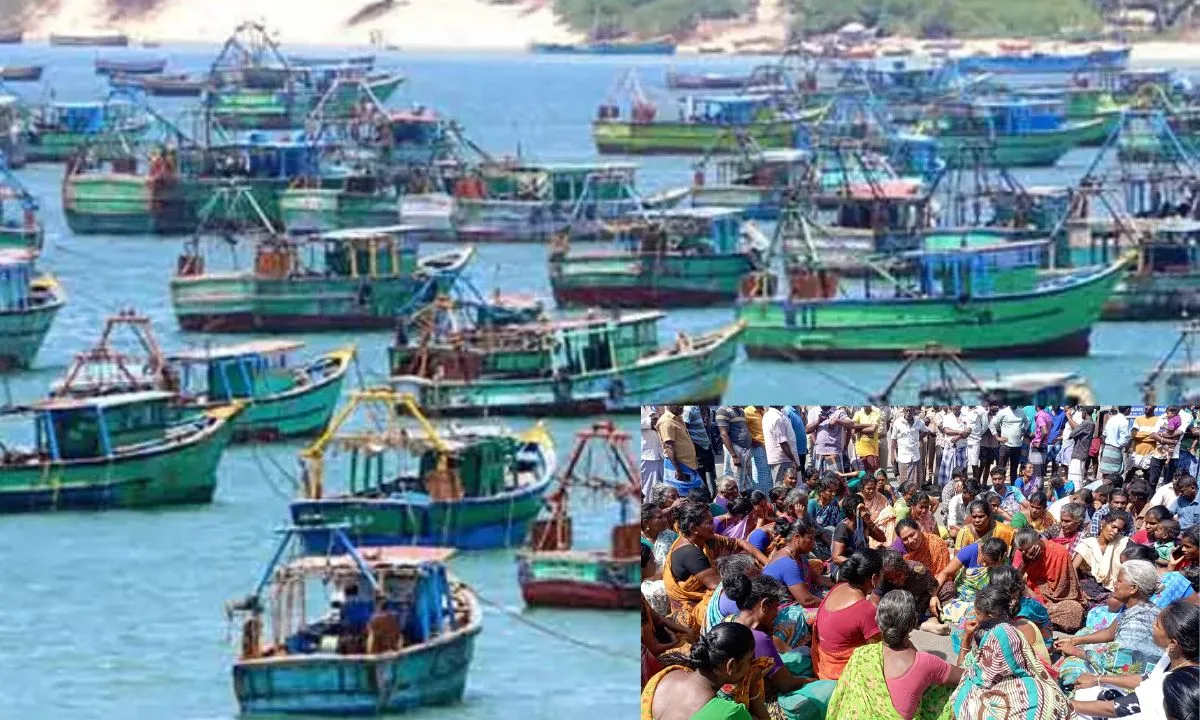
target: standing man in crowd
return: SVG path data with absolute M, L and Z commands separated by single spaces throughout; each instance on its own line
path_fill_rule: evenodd
M 683 406 L 670 405 L 658 420 L 657 428 L 663 449 L 664 462 L 663 466 L 664 482 L 673 486 L 683 495 L 692 490 L 703 486 L 703 482 L 697 471 L 697 457 L 695 448 L 682 417 Z
M 1007 405 L 996 409 L 990 423 L 990 429 L 1000 443 L 997 461 L 997 465 L 1004 473 L 1005 482 L 1011 482 L 1016 478 L 1023 448 L 1024 440 L 1029 423 L 1023 414 L 1015 413 L 1011 407 Z
M 715 462 L 708 428 L 711 421 L 710 410 L 708 406 L 693 406 L 684 406 L 682 417 L 695 449 L 697 457 L 697 470 L 712 495 L 716 497 L 716 479 Z
M 649 499 L 651 488 L 663 481 L 663 455 L 661 442 L 657 430 L 657 423 L 660 418 L 655 406 L 644 405 L 640 407 L 641 415 L 640 423 L 641 429 L 641 450 L 640 463 L 642 494 L 643 499 Z
M 846 433 L 855 429 L 855 424 L 841 408 L 832 406 L 821 406 L 814 447 L 815 467 L 822 474 L 827 470 L 843 473 L 842 459 L 846 446 Z
M 763 414 L 763 428 L 766 454 L 771 473 L 773 487 L 784 485 L 788 477 L 794 477 L 800 466 L 800 461 L 795 452 L 797 441 L 791 424 L 783 412 L 781 406 L 769 406 Z
M 753 458 L 753 470 L 751 475 L 753 487 L 764 492 L 769 492 L 771 485 L 771 480 L 769 464 L 766 455 L 762 421 L 764 408 L 760 406 L 745 406 L 744 412 L 751 442 L 751 450 Z
M 863 470 L 870 476 L 874 476 L 875 471 L 880 468 L 879 455 L 879 439 L 882 417 L 880 410 L 872 406 L 864 406 L 855 413 L 853 420 L 855 427 L 855 451 Z
M 748 491 L 751 486 L 751 463 L 752 459 L 751 442 L 746 420 L 742 406 L 718 406 L 715 417 L 715 423 L 721 439 L 721 443 L 724 450 L 725 460 L 723 476 L 735 479 L 739 491 Z
M 921 439 L 933 433 L 917 415 L 914 407 L 903 407 L 892 425 L 891 436 L 896 442 L 895 458 L 898 464 L 898 479 L 901 485 L 908 483 L 918 486 L 923 478 L 922 471 Z
M 1100 451 L 1098 473 L 1101 477 L 1112 474 L 1123 474 L 1125 466 L 1125 453 L 1133 438 L 1128 417 L 1130 406 L 1119 406 L 1115 412 L 1109 416 L 1103 427 L 1103 445 Z

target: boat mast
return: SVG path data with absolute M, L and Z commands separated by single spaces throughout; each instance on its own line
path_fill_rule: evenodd
M 1200 320 L 1191 320 L 1184 324 L 1174 345 L 1146 376 L 1140 385 L 1143 395 L 1143 404 L 1147 406 L 1157 405 L 1158 383 L 1164 376 L 1193 377 L 1200 375 L 1200 365 L 1197 361 L 1198 352 L 1200 352 Z M 1172 360 L 1178 359 L 1182 361 L 1177 367 L 1171 367 Z M 1176 402 L 1173 398 L 1167 398 L 1166 403 Z
M 890 405 L 894 393 L 903 379 L 917 367 L 925 367 L 927 376 L 935 377 L 935 384 L 921 387 L 919 393 L 921 401 L 928 399 L 940 404 L 964 405 L 963 385 L 954 381 L 955 373 L 961 375 L 967 382 L 966 389 L 977 392 L 981 398 L 985 393 L 984 388 L 960 359 L 958 350 L 933 343 L 922 348 L 905 351 L 903 363 L 894 376 L 882 390 L 869 398 L 873 405 Z

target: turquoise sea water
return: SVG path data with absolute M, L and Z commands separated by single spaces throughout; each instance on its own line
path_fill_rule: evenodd
M 294 472 L 299 444 L 233 448 L 223 459 L 216 502 L 211 506 L 158 512 L 71 513 L 0 517 L 0 718 L 229 718 L 236 713 L 229 671 L 236 631 L 223 620 L 222 603 L 248 593 L 273 545 L 272 529 L 284 519 L 289 486 L 282 472 Z M 411 75 L 404 101 L 425 103 L 457 118 L 474 141 L 496 153 L 517 151 L 548 161 L 592 158 L 588 122 L 621 71 L 637 62 L 647 83 L 659 83 L 667 67 L 749 69 L 756 61 L 747 59 L 680 60 L 595 58 L 541 58 L 513 55 L 396 55 L 380 56 Z M 626 660 L 585 651 L 488 606 L 463 706 L 419 713 L 420 718 L 567 718 L 585 712 L 599 717 L 634 718 L 637 706 L 637 616 L 633 613 L 536 611 L 524 618 L 607 649 L 627 652 Z M 64 226 L 60 204 L 61 165 L 22 169 L 18 175 L 40 197 L 47 234 L 42 266 L 58 276 L 69 297 L 32 371 L 5 378 L 6 399 L 21 402 L 39 398 L 77 352 L 93 341 L 107 314 L 129 305 L 153 318 L 165 348 L 203 344 L 205 337 L 178 333 L 170 310 L 166 286 L 182 241 L 139 237 L 72 237 Z M 786 396 L 790 402 L 852 402 L 862 399 L 844 381 L 877 391 L 893 372 L 889 363 L 787 365 L 738 361 L 728 398 L 742 405 Z M 1072 361 L 979 363 L 979 371 L 1063 368 L 1087 373 L 1103 399 L 1131 398 L 1136 379 L 1174 340 L 1169 324 L 1099 326 L 1092 357 Z M 47 81 L 61 100 L 98 98 L 106 84 L 91 71 L 94 56 L 169 55 L 172 71 L 201 71 L 216 53 L 215 46 L 119 51 L 24 46 L 0 49 L 0 64 L 45 63 Z M 544 250 L 535 246 L 482 247 L 477 265 L 480 286 L 548 296 Z M 516 612 L 521 606 L 511 552 L 460 555 L 452 567 L 488 599 Z M 367 381 L 383 378 L 387 334 L 308 336 L 313 351 L 357 342 L 362 374 Z M 692 169 L 685 159 L 653 158 L 643 161 L 642 188 L 646 191 L 686 182 Z M 613 514 L 603 506 L 579 502 L 575 522 L 583 545 L 604 546 Z M 730 321 L 731 309 L 674 313 L 662 329 L 666 339 L 677 329 L 702 329 Z M 1081 172 L 1089 153 L 1072 153 L 1060 169 L 1028 179 L 1033 183 L 1068 180 Z M 586 420 L 552 423 L 562 454 Z M 43 87 L 15 85 L 11 89 L 29 98 L 43 97 Z M 176 100 L 161 106 L 169 117 L 184 106 Z M 516 428 L 534 420 L 513 419 Z

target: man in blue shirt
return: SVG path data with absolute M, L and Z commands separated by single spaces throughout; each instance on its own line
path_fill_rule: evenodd
M 805 469 L 807 457 L 807 435 L 809 431 L 800 410 L 794 406 L 784 406 L 784 414 L 790 423 L 796 438 L 796 447 L 795 451 L 800 464 L 796 472 L 801 475 Z
M 1175 507 L 1175 511 L 1182 530 L 1186 530 L 1200 521 L 1200 503 L 1197 499 L 1197 481 L 1194 477 L 1186 476 L 1181 480 L 1177 482 L 1178 491 L 1178 497 Z
M 1063 429 L 1066 422 L 1066 407 L 1058 407 L 1053 419 L 1047 442 L 1045 462 L 1046 475 L 1051 476 L 1061 469 L 1058 459 L 1062 446 Z
M 702 477 L 711 494 L 716 495 L 716 480 L 715 461 L 708 427 L 712 420 L 710 408 L 706 406 L 685 406 L 682 418 L 695 448 L 697 457 L 697 470 Z

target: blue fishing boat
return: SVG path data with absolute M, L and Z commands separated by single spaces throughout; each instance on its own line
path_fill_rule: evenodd
M 643 41 L 627 40 L 588 41 L 577 43 L 531 43 L 531 51 L 536 54 L 580 55 L 674 55 L 678 45 L 668 37 Z
M 1113 49 L 1096 49 L 1086 52 L 1049 53 L 1032 51 L 1013 52 L 996 55 L 963 57 L 956 60 L 960 72 L 973 73 L 1031 74 L 1081 73 L 1123 70 L 1128 66 L 1132 48 L 1127 46 Z
M 252 595 L 226 605 L 228 616 L 242 619 L 241 648 L 231 671 L 235 694 L 243 715 L 373 715 L 397 713 L 461 702 L 477 638 L 483 626 L 479 599 L 469 587 L 449 574 L 445 565 L 455 551 L 446 548 L 392 547 L 358 551 L 339 526 L 320 523 L 288 528 Z M 328 598 L 331 611 L 318 618 L 304 613 L 307 606 L 323 592 Z M 301 537 L 320 538 L 321 556 L 303 556 Z
M 304 497 L 290 503 L 292 520 L 302 524 L 316 518 L 347 525 L 347 534 L 360 546 L 417 545 L 481 549 L 515 546 L 522 543 L 543 505 L 543 496 L 552 479 L 555 463 L 552 439 L 540 424 L 518 436 L 497 425 L 435 428 L 425 417 L 412 396 L 385 389 L 356 391 L 325 433 L 301 454 L 305 469 Z M 336 487 L 326 487 L 326 455 L 337 449 L 349 462 L 343 469 L 345 482 Z M 325 552 L 320 539 L 306 536 L 306 544 L 311 552 Z
M 65 296 L 53 276 L 38 274 L 34 266 L 34 256 L 30 251 L 17 249 L 0 250 L 0 369 L 29 368 L 37 354 L 56 315 L 65 304 Z

